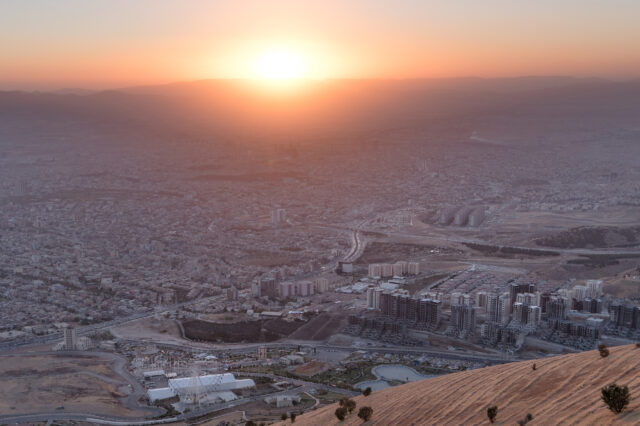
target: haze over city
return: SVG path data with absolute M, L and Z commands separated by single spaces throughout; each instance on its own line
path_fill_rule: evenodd
M 640 5 L 633 1 L 305 1 L 0 1 L 0 424 L 169 424 L 173 425 L 344 424 L 410 425 L 503 423 L 574 424 L 635 423 L 640 407 L 640 143 Z

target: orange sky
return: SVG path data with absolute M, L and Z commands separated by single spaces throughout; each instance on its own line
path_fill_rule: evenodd
M 508 0 L 426 0 L 404 1 L 360 0 L 287 1 L 103 0 L 14 1 L 0 0 L 0 88 L 110 87 L 210 78 L 260 78 L 259 58 L 271 51 L 284 51 L 298 58 L 303 78 L 411 78 L 428 77 L 550 75 L 598 76 L 623 79 L 640 77 L 640 2 L 633 0 L 546 0 L 530 1 Z

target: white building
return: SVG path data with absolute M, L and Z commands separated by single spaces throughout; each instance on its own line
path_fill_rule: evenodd
M 369 264 L 368 269 L 368 277 L 376 279 L 381 278 L 382 274 L 382 268 L 380 264 Z
M 208 393 L 221 393 L 217 397 L 227 400 L 229 395 L 224 391 L 229 391 L 248 388 L 255 387 L 255 382 L 251 379 L 236 380 L 234 374 L 228 373 L 223 374 L 218 374 L 178 378 L 168 380 L 168 387 L 147 390 L 148 397 L 151 402 L 158 400 L 179 396 L 181 400 L 185 400 L 188 402 L 194 402 L 194 396 L 199 395 L 204 398 Z
M 329 289 L 329 283 L 328 279 L 324 278 L 317 278 L 315 282 L 315 292 L 318 293 L 323 293 L 328 291 Z
M 382 277 L 392 277 L 394 274 L 393 264 L 385 263 L 380 265 L 381 267 L 381 273 Z

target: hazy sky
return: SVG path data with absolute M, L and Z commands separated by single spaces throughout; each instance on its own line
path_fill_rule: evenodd
M 259 59 L 269 52 L 285 52 L 295 58 L 300 76 L 308 78 L 358 77 L 403 78 L 426 77 L 548 75 L 601 76 L 615 78 L 640 78 L 640 0 L 356 0 L 287 1 L 113 0 L 0 0 L 0 88 L 105 87 L 210 78 L 250 78 L 259 76 Z

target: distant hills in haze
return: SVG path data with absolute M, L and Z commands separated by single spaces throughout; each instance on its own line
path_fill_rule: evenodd
M 0 92 L 0 120 L 19 122 L 65 120 L 106 129 L 125 129 L 170 137 L 189 136 L 241 135 L 248 139 L 265 137 L 303 139 L 313 134 L 373 136 L 400 129 L 455 128 L 469 132 L 484 126 L 524 126 L 524 132 L 562 127 L 586 129 L 632 126 L 640 121 L 640 81 L 618 82 L 596 79 L 580 79 L 568 77 L 522 77 L 518 78 L 498 79 L 353 80 L 309 81 L 294 87 L 270 87 L 266 84 L 237 80 L 206 80 L 93 92 L 76 89 L 65 89 L 50 93 L 10 91 Z

